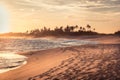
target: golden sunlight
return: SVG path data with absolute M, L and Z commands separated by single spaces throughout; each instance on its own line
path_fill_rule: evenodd
M 108 79 L 109 80 L 120 80 L 120 0 L 0 0 L 0 80 L 104 80 Z
M 8 16 L 9 18 L 7 10 L 2 6 L 0 4 L 0 33 L 5 33 L 9 31 L 9 19 Z

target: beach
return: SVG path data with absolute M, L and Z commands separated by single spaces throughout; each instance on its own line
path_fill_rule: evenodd
M 77 46 L 65 47 L 51 49 L 36 51 L 22 52 L 17 53 L 19 54 L 28 57 L 27 62 L 27 64 L 22 66 L 22 67 L 3 73 L 0 73 L 0 80 L 119 80 L 120 78 L 120 37 L 108 36 L 104 36 L 102 37 L 97 37 L 91 38 L 87 37 L 77 38 L 75 39 L 86 40 L 97 41 L 100 43 L 98 44 L 89 44 Z

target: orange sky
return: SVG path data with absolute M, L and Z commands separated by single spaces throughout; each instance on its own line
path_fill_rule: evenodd
M 96 31 L 103 33 L 112 33 L 118 30 L 120 30 L 120 8 L 120 1 L 118 0 L 67 0 L 69 1 L 63 0 L 47 0 L 49 1 L 41 0 L 1 0 L 0 3 L 0 16 L 2 16 L 2 18 L 0 20 L 0 32 L 24 32 L 27 30 L 29 30 L 37 28 L 41 28 L 45 26 L 48 27 L 52 28 L 57 26 L 76 25 L 83 26 L 83 27 L 87 25 L 85 24 L 89 24 L 94 28 L 96 28 Z

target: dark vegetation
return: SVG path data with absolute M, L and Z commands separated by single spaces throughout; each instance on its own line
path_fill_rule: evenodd
M 32 30 L 30 31 L 28 31 L 25 33 L 31 36 L 39 37 L 48 36 L 72 36 L 87 35 L 96 35 L 99 33 L 95 32 L 95 28 L 92 28 L 89 24 L 85 27 L 87 28 L 76 25 L 77 26 L 71 26 L 67 25 L 66 27 L 60 26 L 62 27 L 57 27 L 52 30 L 49 28 L 43 27 L 45 28 Z
M 118 31 L 113 34 L 118 35 L 120 36 L 120 31 Z
M 60 26 L 62 27 L 56 27 L 53 29 L 45 27 L 44 27 L 41 29 L 36 29 L 28 31 L 27 31 L 24 33 L 15 33 L 9 32 L 11 33 L 0 34 L 0 36 L 16 36 L 16 37 L 20 36 L 21 37 L 26 36 L 30 37 L 29 36 L 35 37 L 39 37 L 52 36 L 73 36 L 88 35 L 107 35 L 107 34 L 101 33 L 96 32 L 95 30 L 96 29 L 92 27 L 88 24 L 87 23 L 86 27 L 78 26 L 79 25 L 71 26 L 67 25 L 66 27 Z M 120 31 L 118 31 L 113 34 L 108 34 L 109 35 L 120 35 Z

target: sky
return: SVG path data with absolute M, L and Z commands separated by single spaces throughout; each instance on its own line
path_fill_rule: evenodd
M 97 32 L 104 33 L 112 33 L 118 30 L 120 30 L 120 0 L 0 0 L 0 32 L 24 32 L 28 30 L 39 28 L 41 28 L 45 26 L 48 27 L 53 28 L 57 26 L 76 25 L 82 26 L 84 27 L 88 24 L 89 24 L 94 28 L 95 28 Z

